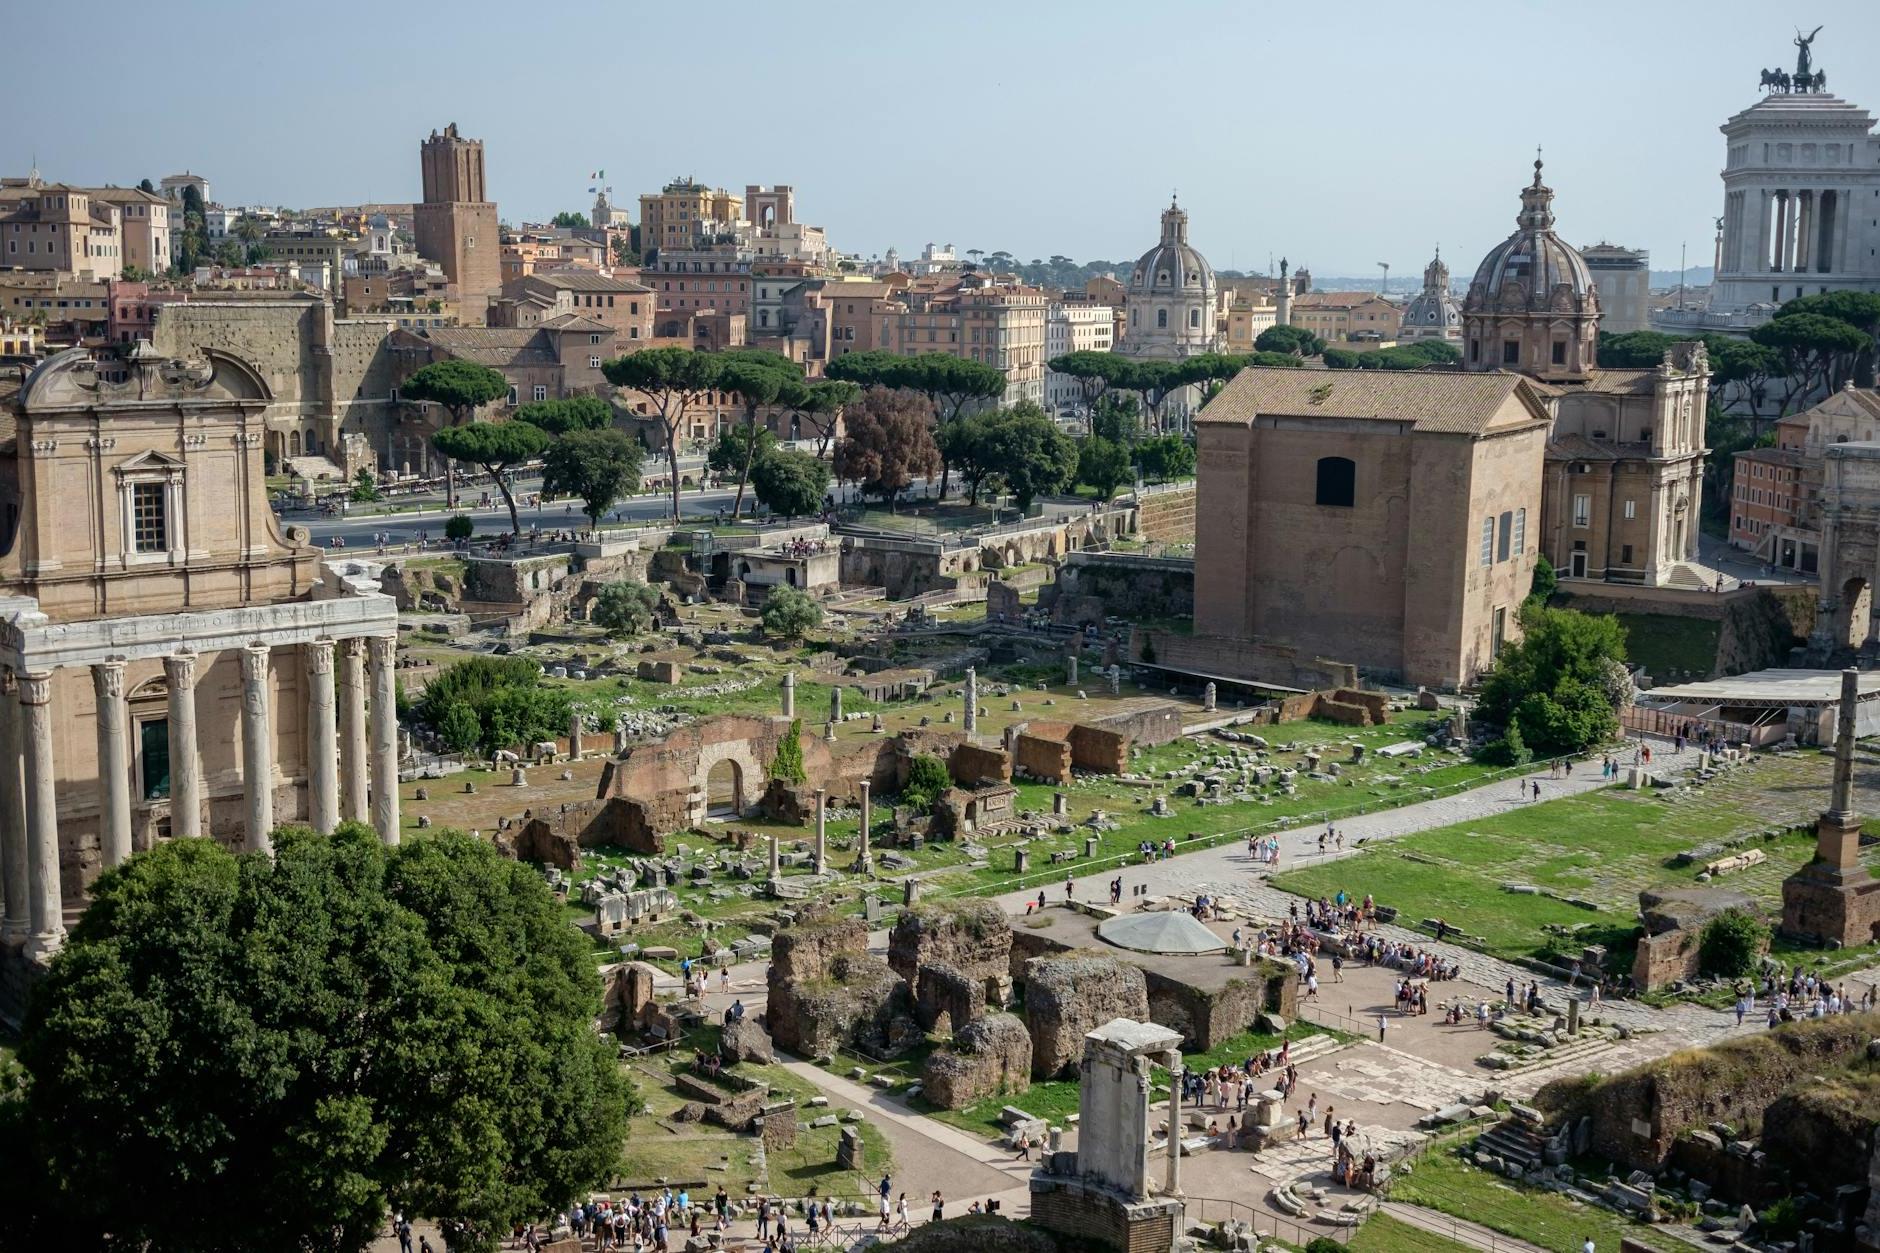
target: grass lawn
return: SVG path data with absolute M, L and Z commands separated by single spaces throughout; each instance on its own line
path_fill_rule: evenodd
M 687 1100 L 672 1083 L 671 1075 L 690 1064 L 693 1048 L 715 1049 L 719 1029 L 707 1026 L 692 1033 L 674 1053 L 642 1059 L 629 1071 L 645 1106 L 629 1120 L 629 1135 L 622 1152 L 619 1176 L 626 1184 L 651 1184 L 661 1179 L 705 1183 L 709 1189 L 720 1183 L 737 1193 L 750 1181 L 782 1191 L 801 1192 L 808 1183 L 832 1191 L 857 1191 L 858 1184 L 834 1167 L 841 1127 L 810 1128 L 807 1123 L 820 1113 L 841 1111 L 809 1108 L 806 1101 L 818 1090 L 780 1065 L 737 1064 L 731 1073 L 766 1083 L 773 1095 L 796 1099 L 800 1126 L 794 1146 L 761 1157 L 756 1137 L 737 1135 L 708 1123 L 673 1123 L 672 1116 Z M 861 1126 L 866 1172 L 872 1178 L 893 1167 L 891 1148 L 878 1130 L 864 1122 Z
M 1517 1187 L 1501 1177 L 1465 1163 L 1450 1147 L 1435 1147 L 1418 1159 L 1412 1170 L 1392 1181 L 1390 1199 L 1415 1204 L 1456 1216 L 1559 1253 L 1579 1253 L 1589 1235 L 1600 1253 L 1618 1253 L 1622 1237 L 1665 1253 L 1689 1253 L 1690 1245 L 1650 1226 L 1631 1221 L 1611 1211 L 1578 1203 L 1553 1192 Z
M 1575 954 L 1587 943 L 1605 943 L 1621 965 L 1633 943 L 1639 890 L 1656 886 L 1696 886 L 1697 866 L 1672 867 L 1674 855 L 1701 843 L 1782 828 L 1801 822 L 1818 806 L 1828 780 L 1828 761 L 1817 753 L 1771 756 L 1678 798 L 1612 788 L 1516 809 L 1383 844 L 1344 861 L 1288 871 L 1274 880 L 1284 890 L 1311 896 L 1372 893 L 1380 903 L 1397 908 L 1409 924 L 1438 916 L 1480 940 L 1485 951 L 1508 958 L 1557 952 Z M 1751 895 L 1773 907 L 1779 902 L 1781 880 L 1812 854 L 1812 836 L 1797 830 L 1754 843 L 1769 859 L 1760 866 L 1721 879 L 1717 886 Z M 1518 894 L 1503 890 L 1503 884 L 1534 885 L 1547 894 Z
M 1373 1213 L 1346 1246 L 1353 1253 L 1471 1253 L 1474 1246 L 1431 1233 L 1398 1220 L 1385 1213 Z
M 1628 632 L 1627 648 L 1629 659 L 1641 665 L 1657 680 L 1674 669 L 1702 678 L 1708 676 L 1715 667 L 1721 622 L 1672 615 L 1622 613 L 1615 615 Z

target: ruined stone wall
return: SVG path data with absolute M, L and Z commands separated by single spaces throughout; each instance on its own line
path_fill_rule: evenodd
M 1013 751 L 1014 767 L 1037 779 L 1054 784 L 1063 784 L 1071 781 L 1072 751 L 1067 741 L 1030 733 L 1022 733 L 1015 737 Z
M 467 601 L 520 605 L 549 593 L 571 573 L 573 555 L 564 553 L 532 558 L 508 559 L 468 558 L 465 563 L 464 596 Z
M 1237 1034 L 1251 1029 L 1259 1014 L 1271 1012 L 1291 1019 L 1296 1009 L 1297 981 L 1289 969 L 1277 962 L 1261 961 L 1217 990 L 1204 989 L 1152 971 L 1145 972 L 1151 1020 L 1183 1033 L 1186 1048 L 1192 1051 L 1206 1051 Z
M 963 741 L 954 748 L 947 760 L 949 774 L 958 783 L 969 786 L 988 781 L 1010 782 L 1013 764 L 1002 750 L 985 748 Z
M 1141 657 L 1144 641 L 1152 645 L 1154 664 L 1176 670 L 1296 688 L 1322 689 L 1357 686 L 1356 665 L 1277 644 L 1263 644 L 1217 636 L 1183 635 L 1161 630 L 1139 630 L 1133 631 L 1129 656 Z
M 932 1052 L 923 1067 L 921 1093 L 925 1100 L 942 1109 L 959 1109 L 985 1097 L 1001 1093 L 1018 1094 L 1029 1089 L 1032 1057 L 1031 1039 L 1023 1023 L 1013 1014 L 999 1013 L 977 1019 L 968 1026 L 955 1031 L 952 1045 Z
M 891 599 L 911 598 L 952 584 L 942 573 L 943 555 L 938 544 L 924 545 L 850 538 L 845 540 L 841 553 L 840 580 L 844 586 L 883 587 Z
M 1676 929 L 1659 934 L 1643 936 L 1638 943 L 1632 975 L 1636 986 L 1642 991 L 1653 991 L 1667 986 L 1675 981 L 1694 977 L 1698 971 L 1700 952 L 1700 931 L 1696 929 Z
M 1093 719 L 1086 725 L 1122 736 L 1127 741 L 1124 747 L 1134 746 L 1151 747 L 1174 741 L 1183 735 L 1183 707 L 1171 702 L 1107 714 Z
M 1193 543 L 1196 533 L 1196 489 L 1193 483 L 1144 492 L 1138 499 L 1136 524 L 1139 537 L 1145 540 L 1169 543 Z
M 1880 1031 L 1880 1014 L 1869 1013 L 1801 1021 L 1711 1047 L 1674 1054 L 1589 1086 L 1578 1078 L 1553 1081 L 1538 1092 L 1535 1103 L 1551 1114 L 1590 1118 L 1590 1151 L 1630 1169 L 1657 1170 L 1667 1161 L 1679 1136 L 1718 1120 L 1745 1126 L 1759 1124 L 1770 1102 L 1808 1082 L 1812 1075 L 1855 1058 Z
M 1147 985 L 1141 968 L 1111 958 L 1099 956 L 1038 957 L 1027 965 L 1025 973 L 1025 1016 L 1033 1047 L 1032 1073 L 1035 1079 L 1051 1079 L 1073 1072 L 1082 1056 L 1085 1034 L 1118 1017 L 1142 1021 L 1150 1017 Z
M 838 959 L 846 956 L 865 955 L 867 951 L 867 925 L 859 917 L 842 917 L 809 922 L 780 930 L 773 935 L 770 972 L 773 985 L 778 981 L 813 981 L 832 977 Z
M 1194 614 L 1194 569 L 1192 559 L 1150 557 L 1126 553 L 1079 553 L 1072 554 L 1059 569 L 1050 603 L 1066 605 L 1066 613 L 1073 613 L 1067 602 L 1089 598 L 1111 616 L 1138 619 L 1146 618 L 1189 619 Z
M 1130 739 L 1127 735 L 1082 724 L 1074 724 L 1069 730 L 1067 738 L 1071 753 L 1072 767 L 1100 773 L 1119 774 L 1127 773 Z
M 947 963 L 978 979 L 1008 975 L 1013 932 L 1002 908 L 992 900 L 972 899 L 919 905 L 902 911 L 889 935 L 888 963 L 905 978 L 912 980 L 920 966 L 932 963 Z

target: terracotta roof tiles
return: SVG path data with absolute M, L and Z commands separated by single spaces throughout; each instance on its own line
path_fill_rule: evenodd
M 1477 435 L 1484 433 L 1512 396 L 1524 395 L 1536 420 L 1545 416 L 1538 393 L 1524 376 L 1506 372 L 1331 370 L 1300 368 L 1249 368 L 1241 371 L 1198 415 L 1197 422 L 1247 424 L 1260 417 L 1294 417 L 1410 423 L 1416 431 Z

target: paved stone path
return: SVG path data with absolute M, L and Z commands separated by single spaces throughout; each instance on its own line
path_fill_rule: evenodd
M 1514 780 L 1500 780 L 1472 790 L 1341 820 L 1336 825 L 1345 836 L 1343 852 L 1318 853 L 1318 838 L 1325 828 L 1316 823 L 1279 832 L 1281 855 L 1278 868 L 1253 862 L 1243 841 L 1226 843 L 1145 865 L 1136 865 L 1074 880 L 1077 899 L 1107 901 L 1109 881 L 1121 875 L 1128 890 L 1145 884 L 1151 896 L 1207 894 L 1238 898 L 1250 911 L 1277 921 L 1300 898 L 1267 885 L 1267 877 L 1290 867 L 1353 856 L 1366 845 L 1531 806 L 1532 784 L 1541 784 L 1541 803 L 1606 787 L 1595 764 L 1581 763 L 1572 778 L 1553 778 L 1542 769 Z M 1485 989 L 1501 989 L 1511 977 L 1521 986 L 1539 978 L 1547 1004 L 1564 1008 L 1565 984 L 1509 962 L 1402 927 L 1384 925 L 1378 929 L 1388 938 L 1409 942 L 1459 964 L 1463 979 Z M 1638 1003 L 1607 1002 L 1598 1011 L 1605 1018 L 1632 1026 L 1696 1025 L 1719 1015 L 1714 1011 L 1683 1005 L 1660 1011 Z M 1696 764 L 1698 753 L 1692 747 L 1675 753 L 1670 742 L 1651 737 L 1654 770 L 1677 772 Z M 1039 889 L 1008 893 L 999 900 L 1009 912 L 1021 912 Z M 1063 900 L 1062 884 L 1045 889 L 1047 900 Z

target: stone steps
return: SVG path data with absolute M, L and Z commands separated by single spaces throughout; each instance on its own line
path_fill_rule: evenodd
M 1505 1075 L 1516 1075 L 1550 1068 L 1584 1060 L 1611 1050 L 1616 1043 L 1613 1039 L 1588 1037 L 1549 1049 L 1516 1065 L 1498 1069 L 1497 1073 Z
M 1340 1050 L 1347 1046 L 1331 1034 L 1322 1032 L 1293 1042 L 1290 1056 L 1293 1065 L 1300 1066 Z
M 1524 1171 L 1537 1169 L 1544 1164 L 1545 1139 L 1518 1119 L 1508 1119 L 1494 1126 L 1476 1139 L 1475 1152 L 1489 1154 L 1520 1165 Z

